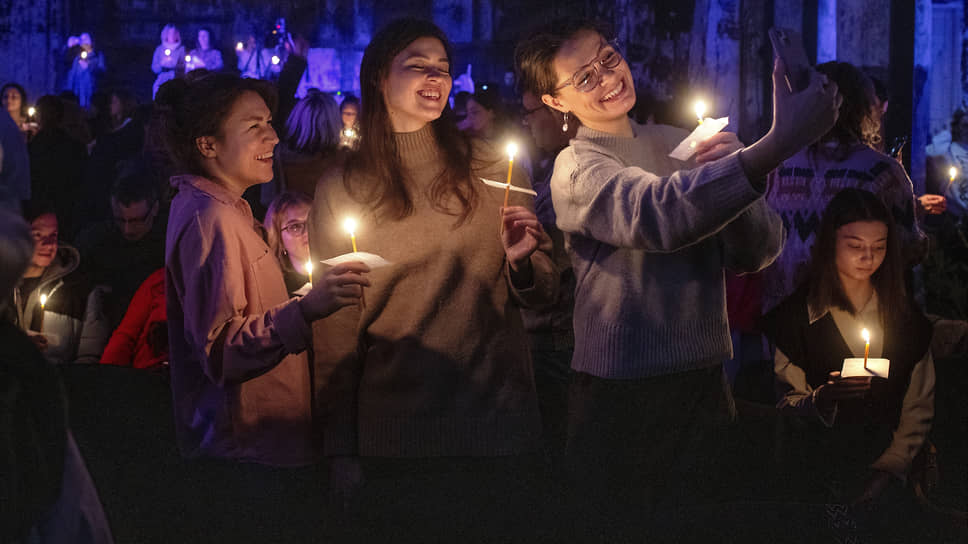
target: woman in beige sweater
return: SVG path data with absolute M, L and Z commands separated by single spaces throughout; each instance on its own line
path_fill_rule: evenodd
M 342 171 L 330 172 L 317 186 L 310 236 L 313 259 L 326 259 L 351 251 L 351 240 L 342 227 L 346 217 L 357 220 L 356 240 L 360 250 L 381 255 L 393 264 L 372 271 L 363 306 L 346 308 L 314 326 L 316 400 L 326 454 L 333 458 L 333 490 L 351 495 L 361 490 L 366 512 L 378 511 L 390 525 L 428 523 L 431 531 L 472 520 L 488 532 L 505 522 L 492 519 L 487 506 L 476 508 L 468 495 L 485 496 L 476 490 L 462 493 L 460 506 L 445 497 L 449 490 L 490 488 L 507 497 L 501 483 L 516 480 L 520 461 L 539 444 L 540 428 L 532 369 L 518 307 L 552 302 L 556 294 L 556 271 L 546 251 L 551 245 L 533 212 L 531 196 L 512 191 L 510 205 L 502 209 L 505 191 L 485 185 L 480 179 L 505 180 L 508 157 L 479 142 L 469 142 L 458 132 L 446 102 L 451 89 L 451 55 L 445 35 L 432 23 L 416 20 L 391 22 L 368 46 L 361 65 L 362 96 L 361 145 Z M 421 485 L 399 485 L 404 475 L 419 475 Z M 512 184 L 529 185 L 520 168 L 513 171 Z M 367 496 L 380 497 L 380 504 L 366 503 Z M 443 506 L 459 510 L 441 517 Z M 419 511 L 432 516 L 432 520 L 421 519 Z M 368 486 L 358 487 L 365 474 Z

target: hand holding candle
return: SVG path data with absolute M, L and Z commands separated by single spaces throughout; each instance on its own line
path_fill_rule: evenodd
M 365 274 L 371 270 L 366 264 L 358 262 L 344 262 L 323 272 L 308 293 L 298 300 L 299 306 L 305 318 L 309 321 L 323 318 L 344 307 L 360 304 L 362 297 L 362 288 L 371 285 Z
M 880 358 L 869 358 L 871 333 L 865 327 L 861 334 L 865 342 L 864 358 L 848 358 L 844 359 L 842 370 L 840 374 L 843 378 L 854 377 L 869 377 L 873 376 L 885 378 L 889 378 L 890 362 L 888 359 Z

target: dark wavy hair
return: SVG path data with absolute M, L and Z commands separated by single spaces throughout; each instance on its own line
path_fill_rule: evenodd
M 813 251 L 808 282 L 810 304 L 817 308 L 836 307 L 855 315 L 859 309 L 854 307 L 844 291 L 836 265 L 837 232 L 840 227 L 857 221 L 873 221 L 885 224 L 889 230 L 884 261 L 871 277 L 878 298 L 880 315 L 885 330 L 891 330 L 901 322 L 910 310 L 905 289 L 903 264 L 897 230 L 893 217 L 886 205 L 875 194 L 864 190 L 849 188 L 838 192 L 825 209 Z
M 603 23 L 589 19 L 568 17 L 557 19 L 539 28 L 517 44 L 514 54 L 516 76 L 519 93 L 527 90 L 539 98 L 546 94 L 555 96 L 558 79 L 553 66 L 554 59 L 563 45 L 584 30 L 596 32 L 609 40 L 613 37 L 610 29 Z
M 21 97 L 21 102 L 20 113 L 22 117 L 26 118 L 28 109 L 27 100 L 27 94 L 23 86 L 14 82 L 9 82 L 0 87 L 0 98 L 4 95 L 9 88 L 17 90 Z
M 843 98 L 836 124 L 816 143 L 810 147 L 815 151 L 824 143 L 837 143 L 832 157 L 837 160 L 846 160 L 850 146 L 859 142 L 876 149 L 880 143 L 880 115 L 875 113 L 877 101 L 874 85 L 870 78 L 859 69 L 849 63 L 836 61 L 819 64 L 816 69 L 837 84 L 839 93 Z
M 274 112 L 277 104 L 277 95 L 271 84 L 260 80 L 244 79 L 229 73 L 209 73 L 192 81 L 178 79 L 167 82 L 163 102 L 156 98 L 155 106 L 163 120 L 166 148 L 172 161 L 180 172 L 204 176 L 202 156 L 197 147 L 196 139 L 207 136 L 221 137 L 223 123 L 238 99 L 247 91 L 255 92 L 263 99 L 270 110 Z
M 361 93 L 361 108 L 359 120 L 362 136 L 358 150 L 349 156 L 344 175 L 344 184 L 348 192 L 358 201 L 368 203 L 389 218 L 401 219 L 414 212 L 413 200 L 406 188 L 401 162 L 383 93 L 383 86 L 388 76 L 393 59 L 415 40 L 426 37 L 438 39 L 445 48 L 450 65 L 454 65 L 451 44 L 442 30 L 432 22 L 410 18 L 393 21 L 376 34 L 365 50 L 360 69 Z M 463 222 L 477 205 L 478 196 L 471 178 L 471 148 L 468 140 L 457 128 L 448 105 L 439 118 L 430 123 L 445 167 L 430 186 L 430 198 L 434 208 L 442 212 L 459 216 L 458 223 Z M 359 176 L 371 179 L 376 183 L 364 190 L 352 181 Z M 463 210 L 459 213 L 447 208 L 446 203 L 450 197 L 456 198 Z

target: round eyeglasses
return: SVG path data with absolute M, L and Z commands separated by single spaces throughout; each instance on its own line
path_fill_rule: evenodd
M 288 233 L 293 236 L 301 236 L 305 234 L 307 230 L 306 226 L 306 222 L 294 222 L 282 228 L 281 230 Z
M 596 59 L 590 64 L 583 67 L 574 73 L 571 78 L 560 85 L 554 90 L 558 91 L 570 85 L 580 92 L 589 92 L 601 83 L 601 69 L 613 69 L 619 66 L 623 59 L 622 55 L 618 51 L 618 46 L 617 42 L 609 42 L 606 46 L 607 49 Z

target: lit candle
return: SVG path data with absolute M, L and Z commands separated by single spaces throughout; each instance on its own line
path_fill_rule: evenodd
M 171 50 L 166 48 L 164 52 L 166 56 L 170 56 L 171 54 Z
M 355 138 L 356 134 L 354 130 L 352 129 L 345 129 L 344 131 L 344 135 L 348 138 Z
M 309 285 L 312 286 L 312 281 L 313 265 L 311 257 L 310 259 L 307 259 L 305 266 L 305 271 L 307 275 L 309 278 Z
M 509 163 L 506 182 L 506 187 L 504 199 L 504 207 L 508 206 L 509 197 L 514 158 L 518 150 L 518 145 L 514 142 L 509 142 L 506 148 L 506 151 L 509 157 Z
M 186 63 L 190 63 L 192 59 L 193 58 L 189 55 L 186 55 L 185 60 Z
M 273 65 L 278 65 L 281 61 L 280 57 L 274 55 L 271 57 L 271 61 Z
M 33 107 L 29 107 L 28 110 L 28 117 L 32 118 L 35 114 L 36 113 L 36 109 Z
M 44 317 L 44 313 L 45 307 L 48 297 L 46 294 L 41 294 L 39 298 L 40 303 L 41 307 L 41 316 L 39 328 L 39 332 L 43 333 Z
M 958 170 L 955 166 L 951 166 L 948 171 L 949 177 L 949 181 L 948 185 L 950 188 L 950 186 L 956 178 L 958 174 Z
M 354 253 L 357 252 L 357 248 L 355 236 L 355 230 L 357 226 L 357 222 L 351 218 L 347 218 L 344 222 L 343 227 L 347 231 L 351 238 L 351 242 Z
M 704 121 L 704 117 L 706 110 L 706 105 L 701 99 L 694 104 L 694 110 L 698 118 L 698 123 L 701 125 Z
M 87 51 L 82 51 L 80 57 L 81 55 L 81 59 L 87 59 L 88 55 Z
M 242 51 L 244 49 L 244 45 L 243 42 L 239 41 L 241 42 L 237 42 L 236 46 L 236 50 L 238 51 Z
M 865 341 L 865 346 L 864 359 L 863 366 L 866 371 L 867 369 L 867 365 L 869 353 L 870 345 L 870 333 L 865 327 L 862 331 L 862 336 Z
M 355 235 L 355 230 L 357 226 L 357 222 L 351 218 L 344 219 L 343 227 L 350 235 L 352 247 L 354 253 L 358 253 Z M 361 286 L 361 293 L 360 304 L 361 308 L 366 308 L 365 294 Z

